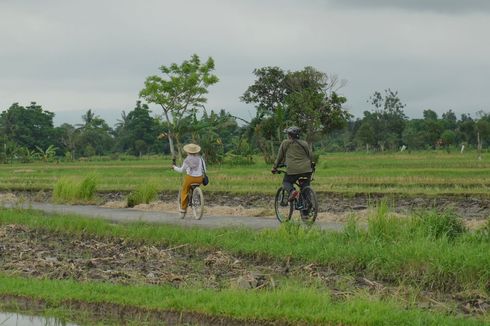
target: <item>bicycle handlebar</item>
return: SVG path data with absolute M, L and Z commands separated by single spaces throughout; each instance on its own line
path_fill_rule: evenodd
M 272 173 L 275 174 L 287 173 L 286 172 L 285 170 L 274 170 L 276 171 Z

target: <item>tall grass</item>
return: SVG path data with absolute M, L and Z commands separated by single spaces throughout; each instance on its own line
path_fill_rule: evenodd
M 53 201 L 57 203 L 85 203 L 93 201 L 95 194 L 97 186 L 97 178 L 94 174 L 90 174 L 84 178 L 70 177 L 63 177 L 58 180 L 55 185 L 53 191 Z
M 129 194 L 127 200 L 127 207 L 133 207 L 139 204 L 144 204 L 142 203 L 148 204 L 156 198 L 158 192 L 158 188 L 155 182 L 150 181 L 145 183 L 138 186 L 137 189 Z

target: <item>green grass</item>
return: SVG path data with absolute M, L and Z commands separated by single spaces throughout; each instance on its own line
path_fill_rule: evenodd
M 297 262 L 320 264 L 341 273 L 361 275 L 395 284 L 405 284 L 429 290 L 452 291 L 473 290 L 490 293 L 490 237 L 486 232 L 472 233 L 460 228 L 454 217 L 442 215 L 435 219 L 433 211 L 407 219 L 395 219 L 382 206 L 377 213 L 370 218 L 367 230 L 352 222 L 341 232 L 322 231 L 316 228 L 305 228 L 298 224 L 286 224 L 277 229 L 256 232 L 246 229 L 220 229 L 212 230 L 165 225 L 133 224 L 112 224 L 106 221 L 58 215 L 50 216 L 34 211 L 12 210 L 4 209 L 0 210 L 0 223 L 24 224 L 34 228 L 40 228 L 73 234 L 88 233 L 106 237 L 125 238 L 145 243 L 172 245 L 188 244 L 196 247 L 225 250 L 237 254 L 255 257 L 260 256 L 281 261 L 288 257 Z
M 75 203 L 86 203 L 92 201 L 94 197 L 97 185 L 97 177 L 94 175 L 89 175 L 83 178 L 75 177 L 61 177 L 56 183 L 53 190 L 53 200 L 58 203 L 62 202 Z
M 127 207 L 133 207 L 139 204 L 144 204 L 142 203 L 148 204 L 152 201 L 157 197 L 158 189 L 156 184 L 150 180 L 145 183 L 138 186 L 137 189 L 129 194 L 127 200 Z
M 339 153 L 322 155 L 318 164 L 313 187 L 320 192 L 336 192 L 345 194 L 370 193 L 416 195 L 420 194 L 434 196 L 439 195 L 480 196 L 488 198 L 490 193 L 490 153 L 484 153 L 482 160 L 478 160 L 475 152 L 468 152 L 463 155 L 459 153 L 433 152 L 414 152 L 408 153 L 367 154 L 363 153 Z M 97 175 L 97 191 L 133 191 L 149 180 L 155 180 L 159 191 L 178 191 L 182 176 L 169 168 L 171 163 L 169 158 L 152 158 L 145 160 L 90 162 L 78 162 L 54 164 L 39 163 L 4 165 L 0 165 L 0 188 L 7 190 L 51 190 L 61 177 L 80 177 L 91 173 Z M 212 165 L 208 170 L 212 182 L 205 191 L 258 194 L 272 194 L 281 182 L 280 176 L 270 174 L 270 166 L 262 162 L 261 157 L 255 157 L 256 165 Z
M 258 320 L 280 321 L 292 323 L 298 322 L 312 324 L 387 325 L 461 325 L 484 325 L 484 321 L 426 312 L 419 309 L 404 309 L 389 301 L 381 301 L 366 297 L 358 297 L 345 302 L 333 302 L 328 292 L 312 288 L 284 288 L 268 291 L 252 291 L 229 289 L 218 291 L 202 289 L 179 289 L 169 286 L 125 286 L 100 283 L 79 283 L 68 280 L 50 280 L 30 279 L 0 275 L 0 295 L 10 295 L 30 297 L 44 301 L 51 307 L 70 307 L 70 301 L 80 301 L 95 304 L 109 303 L 119 305 L 138 307 L 144 309 L 196 312 L 213 316 L 226 316 L 244 320 Z
M 449 293 L 464 291 L 480 293 L 488 297 L 490 290 L 490 244 L 489 223 L 479 232 L 469 233 L 452 213 L 420 212 L 410 218 L 400 219 L 393 216 L 385 205 L 380 205 L 377 212 L 370 216 L 367 228 L 361 227 L 353 216 L 343 232 L 324 231 L 314 228 L 306 228 L 298 224 L 285 224 L 278 228 L 258 232 L 246 229 L 206 229 L 141 223 L 113 224 L 103 220 L 78 217 L 70 215 L 52 215 L 32 210 L 0 209 L 0 225 L 17 224 L 39 229 L 68 234 L 74 237 L 87 236 L 122 239 L 146 244 L 176 246 L 182 244 L 201 250 L 222 250 L 238 255 L 243 255 L 266 262 L 271 259 L 280 262 L 291 260 L 292 264 L 318 264 L 341 275 L 359 276 L 397 286 L 405 286 L 422 290 L 437 290 Z M 91 303 L 110 303 L 149 309 L 195 312 L 217 316 L 227 316 L 240 319 L 260 319 L 274 321 L 301 322 L 310 324 L 413 325 L 483 325 L 490 321 L 488 314 L 478 319 L 446 315 L 433 311 L 429 312 L 416 308 L 400 299 L 385 299 L 360 292 L 344 300 L 332 300 L 329 290 L 322 286 L 292 282 L 282 282 L 275 289 L 247 290 L 232 288 L 217 290 L 185 286 L 178 288 L 169 286 L 132 285 L 128 286 L 89 282 L 78 283 L 70 280 L 45 280 L 0 274 L 0 295 L 26 296 L 42 300 L 52 309 L 70 307 L 70 301 L 81 301 Z

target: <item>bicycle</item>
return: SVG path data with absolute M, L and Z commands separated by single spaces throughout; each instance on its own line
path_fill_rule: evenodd
M 200 220 L 202 218 L 204 210 L 204 198 L 202 190 L 199 183 L 193 183 L 188 193 L 188 208 L 191 208 L 193 215 L 196 220 Z M 180 209 L 181 197 L 181 191 L 179 190 L 177 199 L 178 205 L 178 209 Z M 185 216 L 180 217 L 183 219 Z
M 282 186 L 278 188 L 275 197 L 274 205 L 276 217 L 280 223 L 290 221 L 293 214 L 294 210 L 298 210 L 300 212 L 301 220 L 306 224 L 310 225 L 314 223 L 318 214 L 318 203 L 316 194 L 310 186 L 303 186 L 304 182 L 309 179 L 306 177 L 300 177 L 294 184 L 294 190 L 296 193 L 292 201 L 289 201 L 289 191 L 283 188 Z M 284 170 L 277 170 L 277 174 L 286 173 Z

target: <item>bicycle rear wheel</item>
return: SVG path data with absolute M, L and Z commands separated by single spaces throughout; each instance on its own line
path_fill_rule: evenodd
M 193 215 L 196 220 L 198 220 L 202 218 L 204 209 L 204 199 L 202 190 L 198 187 L 197 187 L 193 190 L 192 194 L 192 198 L 190 204 L 192 208 Z
M 307 186 L 302 189 L 300 194 L 303 205 L 303 207 L 300 211 L 301 218 L 304 223 L 309 224 L 313 224 L 317 218 L 318 212 L 318 203 L 316 194 L 311 187 Z
M 288 199 L 289 192 L 281 187 L 277 190 L 274 203 L 276 217 L 278 221 L 282 223 L 290 220 L 293 212 L 293 203 L 289 202 Z

